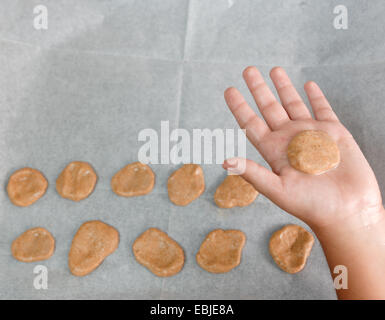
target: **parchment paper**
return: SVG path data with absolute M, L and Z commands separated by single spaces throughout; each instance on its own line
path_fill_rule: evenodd
M 203 165 L 207 187 L 203 196 L 186 207 L 176 207 L 167 199 L 166 178 L 177 167 L 173 165 L 151 165 L 157 177 L 153 193 L 143 197 L 124 198 L 114 195 L 109 186 L 112 175 L 127 163 L 135 161 L 142 142 L 138 142 L 137 133 L 144 128 L 160 129 L 160 120 L 170 120 L 170 128 L 238 128 L 224 102 L 223 91 L 229 86 L 237 86 L 252 101 L 241 79 L 242 69 L 250 64 L 256 65 L 267 78 L 271 66 L 284 66 L 300 92 L 305 81 L 315 79 L 324 90 L 339 117 L 356 138 L 376 173 L 382 190 L 385 186 L 384 110 L 385 86 L 383 77 L 385 69 L 384 53 L 385 5 L 383 0 L 357 1 L 244 0 L 80 1 L 41 1 L 1 0 L 0 5 L 0 169 L 0 299 L 296 299 L 336 299 L 331 278 L 320 244 L 316 242 L 305 270 L 295 275 L 285 274 L 275 265 L 268 252 L 268 240 L 273 231 L 288 223 L 304 224 L 281 210 L 261 195 L 250 207 L 223 210 L 216 207 L 213 201 L 214 191 L 226 174 L 219 165 Z M 92 219 L 99 219 L 117 228 L 121 236 L 119 248 L 90 275 L 80 278 L 71 275 L 67 266 L 67 256 L 73 236 L 82 223 Z M 183 246 L 186 256 L 185 268 L 178 275 L 164 279 L 156 277 L 136 262 L 130 248 L 135 238 L 149 227 L 157 227 L 165 231 Z M 206 234 L 216 228 L 236 228 L 246 232 L 247 240 L 240 266 L 227 274 L 215 275 L 200 269 L 194 257 Z M 94 166 L 99 178 L 95 191 L 89 198 L 78 203 L 63 199 L 55 192 L 55 180 L 67 163 L 76 160 L 88 161 Z M 11 204 L 4 189 L 13 170 L 26 166 L 42 170 L 49 182 L 48 194 L 30 207 L 20 208 Z M 34 263 L 21 263 L 12 258 L 10 248 L 12 241 L 25 230 L 40 225 L 51 231 L 56 239 L 56 252 L 50 260 Z M 47 5 L 49 17 L 48 31 L 33 29 L 33 7 L 38 4 Z M 48 290 L 36 290 L 33 285 L 33 267 L 39 264 L 46 266 L 49 272 Z M 349 26 L 348 30 L 335 30 L 333 8 L 342 3 L 348 8 Z M 252 146 L 248 143 L 247 156 L 266 165 Z

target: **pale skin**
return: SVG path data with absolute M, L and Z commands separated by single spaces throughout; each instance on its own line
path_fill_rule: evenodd
M 227 159 L 222 166 L 227 170 L 239 173 L 261 193 L 284 210 L 302 220 L 310 226 L 320 241 L 323 248 L 333 277 L 333 270 L 338 265 L 346 265 L 348 272 L 348 289 L 337 289 L 337 294 L 340 299 L 385 299 L 385 213 L 379 188 L 374 173 L 351 134 L 340 122 L 318 85 L 310 80 L 304 87 L 314 115 L 313 117 L 283 69 L 277 66 L 271 70 L 270 75 L 281 101 L 279 103 L 265 82 L 260 72 L 254 67 L 248 67 L 243 71 L 243 76 L 261 114 L 263 119 L 257 115 L 237 89 L 229 87 L 225 92 L 225 100 L 241 128 L 246 129 L 247 137 L 270 166 L 270 170 L 250 160 L 246 160 L 245 170 L 240 171 L 241 158 Z M 302 130 L 321 130 L 327 132 L 336 142 L 340 151 L 341 161 L 338 167 L 320 175 L 313 175 L 300 172 L 290 166 L 287 157 L 287 147 L 291 139 Z

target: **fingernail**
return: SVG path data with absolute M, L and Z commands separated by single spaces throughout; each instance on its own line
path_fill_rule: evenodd
M 232 159 L 227 159 L 226 162 L 229 166 L 234 167 L 236 167 L 238 162 L 236 158 L 235 160 L 234 158 Z
M 229 174 L 233 174 L 240 175 L 245 173 L 246 171 L 246 160 L 241 158 L 234 159 L 235 158 L 227 160 L 231 162 L 230 167 L 227 168 L 227 170 Z

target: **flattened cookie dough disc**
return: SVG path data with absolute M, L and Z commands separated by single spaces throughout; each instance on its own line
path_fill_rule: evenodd
M 310 253 L 314 242 L 314 238 L 310 232 L 297 225 L 286 225 L 281 229 L 276 231 L 270 238 L 269 249 L 271 255 L 278 266 L 284 271 L 291 273 L 297 273 L 303 269 Z
M 106 257 L 113 253 L 117 249 L 119 242 L 119 234 L 116 229 L 100 221 L 88 221 L 81 225 L 73 239 L 69 255 L 69 268 L 72 274 L 76 276 L 84 276 L 90 273 L 100 265 Z
M 95 187 L 97 179 L 97 176 L 94 170 L 90 164 L 86 162 L 75 161 L 68 164 L 58 177 L 56 181 L 56 189 L 59 194 L 64 198 L 75 201 L 79 201 L 84 199 L 88 197 L 93 191 Z
M 35 169 L 29 168 L 23 168 L 14 172 L 11 176 L 8 183 L 7 188 L 8 195 L 12 203 L 18 206 L 24 207 L 28 206 L 32 204 L 42 197 L 45 193 L 48 187 L 48 183 L 46 179 L 41 172 Z
M 112 189 L 117 195 L 126 197 L 139 196 L 147 194 L 151 192 L 154 186 L 155 180 L 155 176 L 153 172 L 149 166 L 145 164 L 138 162 L 133 163 L 129 164 L 116 173 L 111 180 L 111 185 Z
M 172 276 L 180 272 L 184 264 L 184 254 L 183 250 L 179 244 L 171 238 L 164 232 L 156 228 L 150 228 L 138 237 L 135 241 L 132 248 L 135 257 L 138 262 L 150 270 L 151 272 L 160 277 L 167 277 Z
M 170 176 L 168 180 L 168 191 L 169 199 L 175 204 L 181 206 L 185 206 L 187 205 L 196 199 L 204 192 L 205 186 L 203 170 L 199 165 L 195 164 L 185 164 L 180 168 L 173 172 Z
M 338 166 L 340 159 L 340 155 L 338 147 L 336 143 L 326 132 L 315 130 L 309 130 L 301 132 L 294 137 L 289 144 L 287 149 L 288 159 L 291 166 L 300 171 L 311 174 L 321 174 Z
M 217 206 L 221 208 L 231 208 L 236 206 L 241 207 L 247 206 L 251 204 L 257 197 L 258 193 L 253 186 L 249 183 L 242 177 L 238 175 L 228 175 L 217 189 L 214 196 L 214 200 Z
M 12 255 L 16 259 L 23 262 L 32 262 L 45 260 L 51 257 L 54 252 L 55 248 L 55 240 L 52 235 L 49 231 L 40 227 L 36 227 L 38 228 L 33 228 L 26 231 L 13 241 L 11 248 Z
M 202 244 L 196 256 L 196 260 L 199 266 L 209 272 L 214 273 L 224 273 L 228 272 L 239 265 L 241 261 L 242 250 L 246 240 L 246 236 L 242 231 L 236 230 L 227 230 L 217 229 L 208 234 Z

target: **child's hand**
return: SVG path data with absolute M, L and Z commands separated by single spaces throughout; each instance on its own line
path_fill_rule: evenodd
M 282 103 L 279 103 L 264 81 L 259 71 L 254 67 L 248 67 L 244 72 L 244 78 L 265 121 L 258 117 L 236 88 L 228 88 L 225 93 L 225 99 L 241 128 L 246 129 L 246 135 L 271 167 L 271 171 L 252 161 L 247 160 L 245 173 L 241 175 L 254 185 L 256 189 L 286 211 L 298 217 L 315 229 L 322 228 L 332 224 L 348 224 L 352 229 L 356 229 L 378 220 L 382 214 L 382 199 L 376 179 L 367 161 L 351 135 L 338 119 L 319 87 L 313 82 L 305 83 L 305 89 L 314 113 L 313 118 L 283 69 L 279 68 L 273 68 L 270 74 Z M 290 166 L 287 157 L 287 147 L 291 139 L 301 131 L 311 129 L 326 131 L 336 142 L 340 150 L 341 162 L 337 168 L 320 175 L 312 175 L 300 172 Z M 238 165 L 231 159 L 224 162 L 224 168 L 230 170 Z
M 354 139 L 339 121 L 320 89 L 314 82 L 309 82 L 304 85 L 315 117 L 315 121 L 282 68 L 274 68 L 271 72 L 271 77 L 278 92 L 282 105 L 277 101 L 256 68 L 250 67 L 244 71 L 244 78 L 265 120 L 260 119 L 246 102 L 237 89 L 230 88 L 225 91 L 225 99 L 240 126 L 245 129 L 248 137 L 271 167 L 271 171 L 247 159 L 245 170 L 242 176 L 253 184 L 255 188 L 283 209 L 306 222 L 315 232 L 323 247 L 332 275 L 336 266 L 345 266 L 348 288 L 337 290 L 338 297 L 349 299 L 385 299 L 385 220 L 380 191 L 374 174 Z M 340 150 L 341 162 L 337 168 L 317 176 L 303 173 L 290 167 L 287 157 L 287 148 L 290 141 L 298 132 L 309 129 L 315 129 L 327 132 L 336 142 Z M 244 163 L 236 159 L 225 160 L 224 168 L 235 172 L 244 170 Z

